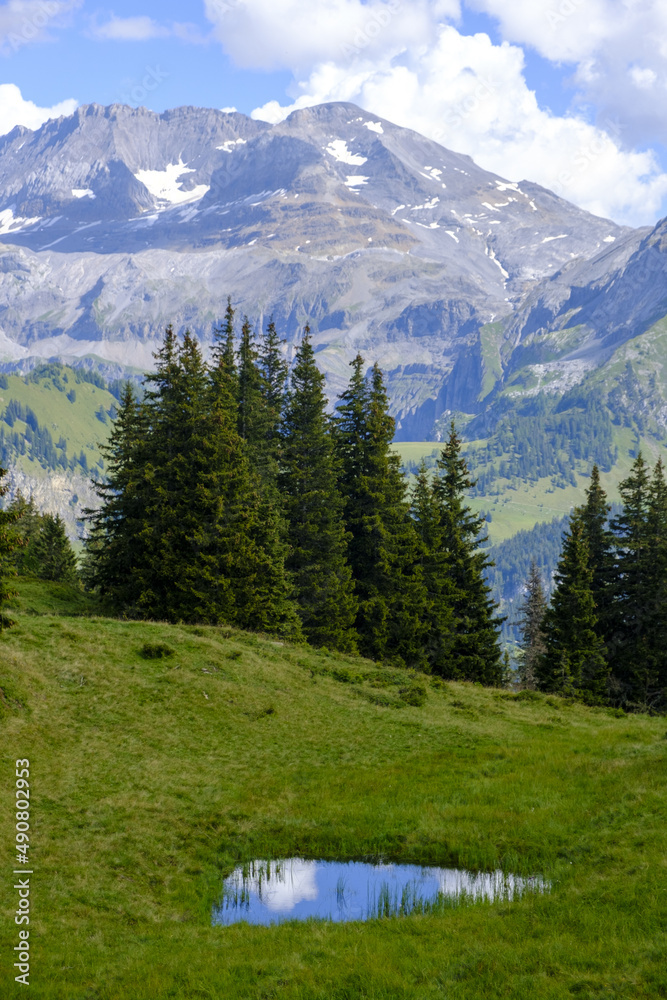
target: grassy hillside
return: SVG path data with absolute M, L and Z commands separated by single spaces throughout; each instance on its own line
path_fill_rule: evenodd
M 117 400 L 101 378 L 60 364 L 42 365 L 26 376 L 0 375 L 0 464 L 12 465 L 35 479 L 43 479 L 55 473 L 71 472 L 80 475 L 101 467 L 100 443 L 108 438 Z
M 189 1000 L 197 998 L 279 998 L 286 1000 L 390 1000 L 607 997 L 634 999 L 667 996 L 667 832 L 667 746 L 665 718 L 626 717 L 553 698 L 435 682 L 364 661 L 291 646 L 226 628 L 172 626 L 105 619 L 79 592 L 23 580 L 14 615 L 18 625 L 0 637 L 0 741 L 4 763 L 0 811 L 6 891 L 2 893 L 2 998 L 23 995 L 6 971 L 15 941 L 15 894 L 11 889 L 15 758 L 31 759 L 32 992 L 42 1000 Z M 553 891 L 510 903 L 458 906 L 439 916 L 417 916 L 360 923 L 211 927 L 211 912 L 225 874 L 240 860 L 294 855 L 330 858 L 384 856 L 396 860 L 545 874 Z M 141 651 L 163 644 L 172 655 L 148 660 Z

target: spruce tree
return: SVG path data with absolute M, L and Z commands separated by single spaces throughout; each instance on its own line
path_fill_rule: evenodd
M 148 500 L 147 458 L 146 454 L 147 408 L 138 402 L 131 384 L 127 382 L 121 392 L 118 411 L 107 443 L 100 447 L 105 460 L 105 479 L 92 482 L 100 503 L 96 509 L 84 509 L 84 517 L 89 525 L 82 566 L 82 577 L 86 587 L 97 590 L 110 600 L 115 609 L 131 615 L 136 614 L 141 588 L 138 572 L 146 555 L 140 543 Z
M 454 586 L 450 575 L 447 554 L 442 542 L 441 510 L 433 492 L 433 479 L 422 459 L 411 492 L 411 511 L 418 542 L 417 555 L 425 590 L 425 599 L 422 612 L 422 619 L 426 627 L 424 638 L 424 650 L 431 672 L 443 676 L 448 676 L 450 670 L 452 653 Z
M 649 560 L 654 583 L 651 605 L 648 610 L 647 664 L 650 683 L 646 699 L 651 709 L 664 711 L 667 706 L 667 487 L 664 468 L 661 457 L 656 464 L 650 483 L 647 523 L 648 532 Z
M 77 582 L 77 560 L 70 541 L 67 535 L 64 523 L 60 515 L 45 514 L 41 519 L 40 529 L 34 544 L 34 553 L 37 566 L 36 573 L 40 578 L 51 581 L 73 583 Z
M 142 615 L 176 621 L 232 622 L 244 628 L 298 638 L 300 631 L 296 610 L 290 601 L 284 570 L 284 549 L 275 533 L 271 512 L 266 510 L 257 476 L 249 467 L 246 450 L 238 432 L 236 403 L 231 394 L 233 374 L 226 369 L 209 374 L 194 338 L 186 332 L 173 366 L 168 337 L 154 377 L 159 389 L 148 396 L 150 430 L 147 441 L 151 474 L 142 541 L 146 554 L 141 570 L 142 588 L 139 604 Z
M 603 643 L 597 632 L 598 624 L 592 590 L 593 572 L 589 563 L 588 545 L 585 538 L 582 512 L 577 508 L 571 517 L 568 530 L 564 536 L 562 552 L 555 576 L 556 583 L 549 606 L 543 618 L 544 653 L 535 666 L 537 685 L 540 690 L 581 697 L 590 702 L 601 703 L 607 699 L 609 671 L 605 660 Z
M 282 499 L 279 494 L 276 481 L 278 470 L 278 425 L 280 417 L 280 386 L 287 374 L 276 355 L 280 344 L 273 323 L 261 348 L 257 345 L 251 324 L 246 316 L 243 323 L 238 353 L 238 432 L 242 440 L 259 507 L 251 538 L 267 560 L 263 575 L 257 578 L 256 600 L 246 605 L 256 609 L 249 621 L 257 621 L 256 627 L 268 631 L 275 631 L 274 618 L 282 622 L 279 631 L 286 636 L 297 637 L 301 634 L 297 610 L 291 596 L 291 582 L 284 565 L 287 551 L 286 530 Z M 260 594 L 264 599 L 266 614 L 260 625 L 257 615 L 261 607 Z M 271 382 L 267 382 L 263 366 L 268 365 Z
M 142 616 L 176 621 L 228 621 L 233 603 L 227 582 L 218 577 L 215 555 L 215 545 L 219 512 L 218 495 L 215 487 L 217 442 L 208 418 L 208 377 L 198 345 L 187 331 L 181 347 L 177 343 L 172 330 L 168 328 L 155 373 L 147 379 L 157 387 L 146 393 L 148 424 L 145 447 L 146 458 L 143 521 L 139 539 L 142 558 L 136 572 L 140 585 L 138 607 Z
M 212 369 L 214 373 L 224 373 L 228 383 L 228 388 L 235 403 L 238 399 L 238 371 L 236 363 L 235 340 L 235 330 L 234 326 L 235 314 L 230 297 L 228 297 L 224 320 L 220 327 L 214 329 L 214 340 L 212 352 Z
M 519 609 L 520 647 L 519 675 L 522 688 L 532 689 L 536 688 L 536 679 L 539 663 L 545 652 L 542 626 L 547 604 L 541 577 L 536 562 L 532 560 L 528 578 L 525 584 L 525 598 Z
M 613 627 L 609 643 L 613 693 L 615 702 L 624 706 L 648 707 L 659 694 L 659 682 L 651 654 L 652 636 L 655 619 L 655 602 L 660 573 L 655 563 L 655 546 L 651 539 L 650 518 L 651 490 L 650 471 L 640 451 L 634 462 L 630 474 L 618 487 L 623 503 L 622 512 L 610 522 L 617 549 L 614 584 Z
M 15 526 L 21 515 L 17 509 L 0 509 L 0 633 L 14 624 L 13 620 L 4 613 L 3 609 L 7 601 L 15 596 L 15 592 L 9 589 L 7 582 L 7 578 L 15 573 L 12 563 L 18 540 Z M 0 499 L 8 493 L 8 486 L 2 481 L 8 472 L 4 468 L 0 468 Z
M 340 464 L 340 487 L 345 503 L 345 525 L 351 537 L 349 552 L 359 609 L 356 620 L 360 649 L 365 656 L 418 666 L 426 664 L 423 643 L 426 625 L 421 619 L 426 597 L 418 561 L 417 540 L 410 513 L 405 481 L 400 468 L 400 461 L 390 448 L 394 433 L 394 422 L 388 413 L 388 403 L 382 373 L 377 365 L 372 369 L 370 382 L 364 377 L 364 360 L 358 354 L 352 363 L 353 373 L 348 388 L 340 397 L 334 421 L 336 445 Z
M 259 364 L 259 352 L 252 327 L 246 316 L 242 326 L 238 357 L 238 431 L 245 443 L 248 456 L 252 466 L 259 472 L 261 479 L 266 475 L 267 457 L 266 453 L 269 433 L 269 416 L 267 410 L 264 380 Z
M 239 434 L 235 371 L 225 349 L 214 352 L 214 368 L 208 370 L 195 339 L 187 332 L 180 347 L 172 328 L 168 327 L 163 345 L 156 355 L 156 371 L 146 378 L 149 387 L 140 407 L 127 389 L 107 450 L 108 477 L 97 489 L 102 501 L 99 511 L 88 512 L 92 527 L 88 548 L 94 583 L 111 598 L 116 608 L 136 616 L 180 621 L 232 622 L 244 628 L 266 631 L 298 639 L 302 633 L 284 569 L 285 548 L 256 474 L 250 468 L 244 444 Z
M 278 335 L 273 318 L 268 323 L 258 351 L 258 364 L 261 376 L 260 390 L 262 394 L 265 409 L 263 452 L 260 463 L 260 473 L 265 482 L 275 482 L 278 470 L 279 451 L 281 443 L 281 423 L 286 400 L 286 391 L 288 376 L 288 365 L 283 355 L 282 346 L 285 342 Z
M 18 575 L 37 573 L 37 563 L 34 553 L 35 541 L 39 533 L 42 517 L 31 494 L 27 500 L 23 495 L 21 491 L 17 489 L 7 509 L 17 515 L 16 536 L 17 542 L 13 557 L 13 566 Z
M 302 634 L 297 608 L 291 593 L 291 583 L 285 568 L 286 551 L 285 530 L 281 499 L 274 481 L 275 472 L 251 467 L 247 444 L 239 433 L 239 374 L 233 363 L 233 352 L 228 349 L 219 355 L 210 379 L 210 396 L 212 413 L 222 445 L 221 456 L 214 466 L 219 470 L 222 505 L 220 548 L 221 572 L 230 582 L 235 602 L 235 609 L 232 620 L 240 627 L 279 634 L 287 639 L 300 640 Z M 263 382 L 252 375 L 250 381 L 263 386 Z M 232 322 L 231 306 L 228 306 L 228 324 Z
M 449 436 L 437 462 L 437 472 L 433 487 L 434 498 L 438 506 L 440 544 L 444 553 L 452 592 L 451 604 L 452 614 L 450 659 L 446 675 L 452 679 L 478 681 L 486 685 L 500 685 L 502 677 L 501 654 L 499 632 L 503 619 L 496 615 L 497 605 L 491 598 L 491 589 L 485 580 L 485 572 L 494 565 L 481 549 L 487 538 L 481 534 L 485 518 L 475 516 L 465 501 L 466 494 L 476 486 L 461 452 L 461 441 L 452 422 Z
M 289 551 L 287 568 L 291 575 L 304 633 L 311 644 L 351 652 L 356 652 L 355 620 L 357 607 L 350 569 L 347 560 L 347 538 L 342 517 L 343 502 L 337 487 L 337 471 L 329 423 L 326 413 L 325 381 L 316 364 L 307 326 L 291 374 L 289 395 L 282 430 L 281 465 L 279 480 L 287 522 Z
M 590 484 L 586 491 L 587 501 L 581 509 L 581 519 L 583 530 L 583 536 L 588 546 L 589 562 L 592 573 L 592 581 L 591 588 L 598 621 L 598 633 L 605 641 L 613 625 L 613 585 L 614 565 L 613 534 L 608 526 L 608 516 L 611 509 L 601 485 L 598 465 L 593 466 Z

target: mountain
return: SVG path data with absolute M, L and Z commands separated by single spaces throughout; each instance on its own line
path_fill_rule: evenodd
M 348 380 L 348 362 L 358 349 L 389 372 L 389 389 L 402 440 L 428 438 L 452 410 L 474 416 L 493 411 L 506 388 L 525 396 L 537 365 L 547 383 L 556 362 L 558 385 L 567 385 L 613 356 L 613 349 L 643 324 L 661 317 L 662 233 L 629 229 L 590 215 L 528 180 L 514 183 L 481 169 L 469 158 L 343 102 L 298 111 L 276 126 L 238 114 L 184 107 L 161 115 L 117 105 L 84 107 L 33 132 L 19 127 L 0 139 L 0 351 L 5 370 L 28 369 L 35 358 L 85 359 L 113 370 L 145 370 L 168 322 L 195 331 L 206 343 L 222 314 L 227 295 L 259 325 L 271 314 L 292 346 L 307 321 L 332 394 Z M 632 287 L 633 274 L 657 260 L 642 296 Z M 607 309 L 602 342 L 594 310 Z

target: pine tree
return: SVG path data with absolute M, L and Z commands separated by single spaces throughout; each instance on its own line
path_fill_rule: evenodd
M 279 451 L 281 444 L 281 424 L 285 402 L 288 373 L 288 366 L 282 351 L 282 346 L 285 342 L 277 333 L 274 322 L 272 318 L 268 323 L 258 353 L 258 363 L 261 376 L 260 390 L 263 397 L 265 414 L 264 425 L 265 436 L 260 464 L 260 471 L 263 481 L 272 483 L 276 481 L 278 470 Z
M 649 542 L 649 562 L 654 583 L 651 604 L 648 610 L 648 633 L 647 642 L 648 670 L 651 681 L 651 690 L 647 692 L 649 705 L 652 709 L 664 711 L 667 706 L 667 487 L 664 468 L 661 457 L 656 464 L 650 484 L 647 523 Z
M 499 687 L 506 689 L 512 687 L 513 673 L 509 651 L 504 648 L 501 659 L 501 663 Z
M 234 322 L 235 316 L 235 311 L 232 306 L 230 297 L 228 297 L 224 320 L 221 326 L 214 330 L 214 342 L 212 352 L 212 363 L 213 373 L 223 373 L 227 381 L 227 387 L 233 399 L 238 401 L 238 371 L 236 363 Z
M 426 598 L 418 562 L 417 539 L 409 510 L 406 485 L 400 469 L 400 459 L 389 450 L 394 433 L 394 422 L 388 413 L 388 404 L 382 373 L 377 365 L 372 369 L 370 383 L 364 378 L 364 360 L 359 354 L 352 363 L 353 373 L 348 388 L 340 398 L 334 421 L 336 445 L 340 464 L 340 487 L 345 503 L 345 524 L 351 536 L 349 552 L 359 609 L 357 616 L 357 628 L 361 652 L 372 658 L 393 660 L 415 666 L 425 666 L 423 642 L 425 630 L 422 614 Z
M 540 574 L 536 562 L 532 560 L 528 578 L 525 585 L 525 598 L 519 609 L 520 618 L 518 622 L 521 635 L 520 648 L 519 677 L 523 688 L 532 689 L 536 688 L 536 678 L 539 663 L 545 652 L 544 639 L 542 632 L 542 626 L 547 604 Z
M 9 589 L 6 580 L 9 575 L 13 575 L 15 571 L 12 565 L 13 557 L 18 541 L 16 530 L 16 524 L 20 517 L 20 512 L 15 509 L 0 509 L 0 633 L 5 629 L 10 627 L 15 623 L 3 611 L 4 604 L 15 596 L 15 592 Z M 2 481 L 8 472 L 0 467 L 0 499 L 7 494 L 8 488 Z
M 480 548 L 487 540 L 481 533 L 485 518 L 474 516 L 464 497 L 475 485 L 461 451 L 461 443 L 452 420 L 449 437 L 437 462 L 438 471 L 432 491 L 438 506 L 440 526 L 440 544 L 446 557 L 447 569 L 452 588 L 452 624 L 450 660 L 446 675 L 453 679 L 478 681 L 486 685 L 499 685 L 501 681 L 501 651 L 499 643 L 499 629 L 503 619 L 496 615 L 497 605 L 490 597 L 491 589 L 486 582 L 485 572 L 494 565 Z
M 593 466 L 590 485 L 586 492 L 587 502 L 581 509 L 581 518 L 584 538 L 587 542 L 592 579 L 591 589 L 594 601 L 598 623 L 598 633 L 602 639 L 606 639 L 613 624 L 613 582 L 614 566 L 613 535 L 607 524 L 608 516 L 611 509 L 601 485 L 598 465 Z
M 453 617 L 454 587 L 450 577 L 447 553 L 442 543 L 440 507 L 434 496 L 433 482 L 426 465 L 422 459 L 411 492 L 411 510 L 418 542 L 417 553 L 426 595 L 422 612 L 422 620 L 427 625 L 424 640 L 424 650 L 431 672 L 443 676 L 448 676 L 451 664 L 453 637 Z
M 119 609 L 136 616 L 180 621 L 232 622 L 244 628 L 273 632 L 293 639 L 302 636 L 284 569 L 284 545 L 274 530 L 274 520 L 262 495 L 258 478 L 249 467 L 245 447 L 238 433 L 234 374 L 221 351 L 212 372 L 205 366 L 196 340 L 186 332 L 181 347 L 169 326 L 141 407 L 126 395 L 110 440 L 108 481 L 98 487 L 103 502 L 99 511 L 89 513 L 93 528 L 89 548 L 94 580 Z
M 245 444 L 251 466 L 257 470 L 262 478 L 266 475 L 267 457 L 267 445 L 269 434 L 269 416 L 267 410 L 265 389 L 263 376 L 259 366 L 259 354 L 252 327 L 246 316 L 242 326 L 238 357 L 238 431 Z
M 655 599 L 659 581 L 659 571 L 654 562 L 654 546 L 649 525 L 651 496 L 651 485 L 648 467 L 640 451 L 634 462 L 630 474 L 619 486 L 623 507 L 621 513 L 610 522 L 617 550 L 614 580 L 613 628 L 610 638 L 610 662 L 613 678 L 613 697 L 618 704 L 630 706 L 648 707 L 659 694 L 659 682 L 650 652 L 652 628 L 655 614 Z
M 575 509 L 564 537 L 562 553 L 555 576 L 556 585 L 542 624 L 545 652 L 536 665 L 536 681 L 540 690 L 581 697 L 590 702 L 599 703 L 606 700 L 609 672 L 604 655 L 603 643 L 597 632 L 598 624 L 592 590 L 593 572 L 589 563 L 588 545 L 585 539 L 581 509 Z
M 51 581 L 73 583 L 77 581 L 77 562 L 75 554 L 66 532 L 65 525 L 59 514 L 54 515 L 46 514 L 41 519 L 41 525 L 34 547 L 34 553 L 37 564 L 37 574 L 40 578 Z
M 287 549 L 285 520 L 282 499 L 278 491 L 276 480 L 278 472 L 278 428 L 281 408 L 280 387 L 285 385 L 286 369 L 279 363 L 280 343 L 272 322 L 261 349 L 257 346 L 251 325 L 246 316 L 242 328 L 238 356 L 238 432 L 242 440 L 256 495 L 257 515 L 251 537 L 267 560 L 264 573 L 256 578 L 256 601 L 246 601 L 246 609 L 254 608 L 253 616 L 247 618 L 245 627 L 255 627 L 267 631 L 278 631 L 286 637 L 299 638 L 301 632 L 297 610 L 291 596 L 291 582 L 285 568 Z M 262 605 L 259 599 L 264 602 L 265 616 L 259 615 Z M 268 367 L 271 381 L 267 381 L 264 365 Z
M 82 577 L 86 588 L 95 589 L 110 600 L 115 609 L 131 615 L 136 613 L 141 590 L 138 571 L 146 555 L 140 541 L 148 500 L 147 459 L 146 454 L 147 408 L 138 402 L 131 384 L 127 382 L 122 391 L 117 414 L 108 442 L 101 447 L 106 467 L 105 479 L 92 482 L 100 503 L 97 509 L 84 509 L 84 517 L 89 525 L 82 567 Z
M 347 539 L 342 518 L 343 502 L 337 487 L 337 471 L 326 407 L 323 376 L 317 367 L 307 326 L 292 369 L 289 395 L 282 431 L 281 466 L 279 481 L 287 518 L 289 551 L 287 567 L 292 577 L 304 633 L 311 644 L 351 652 L 356 651 L 355 619 L 357 608 L 350 568 L 347 562 Z
M 163 347 L 158 354 L 156 372 L 148 379 L 157 387 L 146 393 L 148 424 L 145 446 L 145 473 L 144 506 L 139 540 L 142 559 L 134 571 L 140 584 L 138 607 L 142 616 L 177 621 L 228 621 L 233 603 L 228 583 L 218 577 L 215 552 L 219 507 L 215 481 L 216 439 L 208 418 L 208 377 L 198 345 L 187 331 L 181 347 L 177 343 L 172 330 L 168 328 Z
M 41 517 L 32 495 L 26 500 L 21 491 L 17 489 L 7 509 L 17 515 L 16 536 L 17 542 L 13 557 L 13 566 L 18 575 L 37 573 L 37 563 L 34 553 L 34 545 L 40 529 Z

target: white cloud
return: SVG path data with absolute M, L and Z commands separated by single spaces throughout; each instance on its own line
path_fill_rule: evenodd
M 105 23 L 96 26 L 91 30 L 94 37 L 103 40 L 134 41 L 142 41 L 169 36 L 171 32 L 166 28 L 160 25 L 148 16 L 136 16 L 124 18 L 113 16 Z
M 547 58 L 553 61 L 578 62 L 590 55 L 596 45 L 611 35 L 619 18 L 618 1 L 614 0 L 613 10 L 608 9 L 613 5 L 607 0 L 512 0 L 511 4 L 503 0 L 465 0 L 467 8 L 488 14 L 498 20 L 503 35 L 506 40 L 530 45 Z
M 615 117 L 623 124 L 624 136 L 628 143 L 655 143 L 655 137 L 663 135 L 667 126 L 667 4 L 662 0 L 547 0 L 465 0 L 468 7 L 488 14 L 497 19 L 504 38 L 509 41 L 532 46 L 543 57 L 553 62 L 569 62 L 574 68 L 573 81 L 580 90 L 574 104 L 593 104 L 602 115 Z
M 24 99 L 19 88 L 13 84 L 0 84 L 0 134 L 6 134 L 19 124 L 33 130 L 39 128 L 44 122 L 50 119 L 72 114 L 76 109 L 78 102 L 73 99 L 65 100 L 49 108 L 44 108 Z
M 359 0 L 221 0 L 205 0 L 205 12 L 214 25 L 215 35 L 239 65 L 248 68 L 306 70 L 320 62 L 346 63 L 361 52 L 370 57 L 392 50 L 398 52 L 405 48 L 416 48 L 426 43 L 437 17 L 457 17 L 460 9 L 458 0 L 372 0 L 364 4 Z
M 532 179 L 593 212 L 636 225 L 654 222 L 667 196 L 667 180 L 654 153 L 627 148 L 627 129 L 606 106 L 597 127 L 580 114 L 557 116 L 541 106 L 525 82 L 523 49 L 507 40 L 496 46 L 486 34 L 463 35 L 457 28 L 458 3 L 396 0 L 363 4 L 356 0 L 240 0 L 206 0 L 206 10 L 219 40 L 237 63 L 246 66 L 291 69 L 294 79 L 286 107 L 274 100 L 255 110 L 252 116 L 276 123 L 294 110 L 326 101 L 353 101 L 371 113 L 417 130 L 451 148 L 471 155 L 480 165 L 514 180 Z M 591 56 L 595 38 L 605 43 L 609 36 L 609 0 L 584 0 L 570 0 L 467 0 L 468 4 L 501 19 L 503 32 L 516 34 L 519 42 L 552 49 L 552 58 L 580 60 L 576 68 L 582 79 L 589 73 L 588 87 L 598 86 L 599 65 Z M 635 59 L 635 88 L 649 95 L 656 86 L 643 61 Z M 586 22 L 586 40 L 581 39 L 582 17 Z M 564 20 L 559 8 L 575 11 Z M 558 18 L 548 21 L 549 11 L 556 11 Z M 658 0 L 645 1 L 657 7 Z
M 8 0 L 8 2 L 0 4 L 0 54 L 9 55 L 28 44 L 49 39 L 49 28 L 61 26 L 69 13 L 81 6 L 83 0 Z
M 195 25 L 186 23 L 174 22 L 168 25 L 160 24 L 151 17 L 144 15 L 140 15 L 128 17 L 119 17 L 113 15 L 105 22 L 100 24 L 93 18 L 91 22 L 90 35 L 95 39 L 104 41 L 139 42 L 160 38 L 175 37 L 186 43 L 200 44 L 207 40 Z

